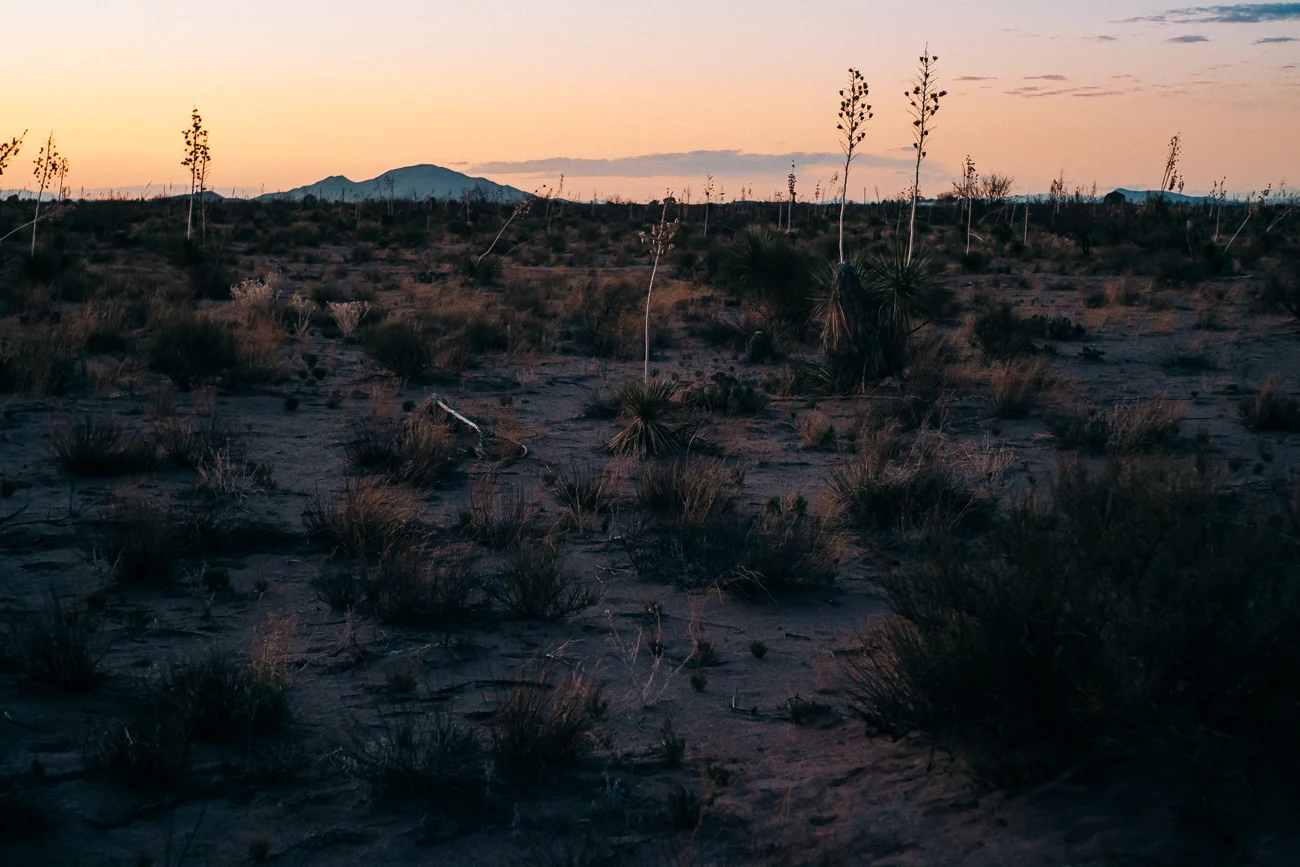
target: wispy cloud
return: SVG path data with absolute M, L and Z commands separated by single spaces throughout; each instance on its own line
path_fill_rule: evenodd
M 1030 98 L 1036 98 L 1066 96 L 1081 98 L 1092 98 L 1122 95 L 1128 91 L 1113 88 L 1107 89 L 1094 85 L 1088 85 L 1057 88 L 1034 85 L 1025 85 L 1005 92 L 1009 95 Z
M 1023 80 L 1033 80 L 1058 81 L 1066 81 L 1068 77 L 1058 74 L 1043 74 L 1045 75 L 1025 76 Z
M 996 80 L 996 77 L 978 76 L 960 76 L 955 79 L 955 81 L 964 82 L 983 82 Z
M 1176 8 L 1159 14 L 1125 19 L 1119 23 L 1149 22 L 1183 24 L 1191 23 L 1208 24 L 1258 23 L 1291 20 L 1300 20 L 1300 3 L 1255 3 Z
M 1268 44 L 1274 44 L 1287 43 L 1299 41 L 1296 37 L 1284 36 L 1277 37 L 1267 37 L 1255 40 L 1254 40 L 1253 44 L 1259 45 Z
M 605 159 L 563 157 L 518 161 L 499 161 L 475 164 L 471 170 L 480 174 L 564 174 L 577 177 L 608 177 L 641 178 L 703 174 L 733 175 L 754 174 L 785 174 L 793 161 L 798 166 L 823 165 L 828 166 L 841 164 L 844 156 L 838 152 L 794 152 L 782 154 L 763 154 L 745 153 L 738 150 L 698 150 L 689 152 L 652 154 Z M 890 156 L 864 154 L 859 158 L 863 165 L 890 168 L 909 166 L 910 161 Z
M 1209 38 L 1202 35 L 1182 35 L 1184 36 L 1173 37 L 1166 40 L 1166 42 L 1177 44 L 1192 44 L 1210 42 Z
M 1090 41 L 1094 41 L 1104 43 L 1111 43 L 1119 41 L 1119 38 L 1111 35 L 1097 35 L 1093 36 L 1087 36 L 1082 38 Z

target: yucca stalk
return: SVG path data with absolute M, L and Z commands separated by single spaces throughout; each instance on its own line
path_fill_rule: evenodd
M 927 44 L 925 52 L 920 58 L 920 67 L 912 90 L 904 94 L 909 98 L 913 120 L 914 146 L 916 157 L 908 238 L 907 257 L 911 261 L 914 248 L 916 213 L 919 196 L 919 176 L 921 164 L 926 155 L 926 142 L 933 130 L 932 119 L 939 109 L 941 98 L 947 96 L 947 90 L 937 90 L 935 67 L 938 58 L 929 54 Z
M 676 219 L 670 223 L 666 219 L 668 204 L 672 197 L 671 190 L 665 196 L 660 221 L 654 226 L 649 234 L 641 233 L 641 241 L 648 244 L 652 255 L 652 268 L 646 300 L 644 327 L 644 363 L 643 380 L 649 382 L 650 341 L 649 337 L 650 307 L 657 267 L 661 256 L 673 248 L 672 240 L 678 229 L 680 221 Z
M 58 153 L 52 130 L 44 146 L 40 149 L 34 163 L 33 177 L 37 179 L 37 196 L 34 217 L 32 222 L 31 255 L 35 256 L 37 233 L 37 225 L 44 192 L 55 177 L 65 177 L 68 172 L 68 160 Z
M 192 226 L 195 197 L 200 194 L 200 178 L 206 178 L 207 165 L 210 161 L 210 154 L 208 144 L 208 131 L 204 128 L 201 116 L 196 107 L 192 109 L 191 127 L 182 131 L 185 148 L 185 156 L 180 165 L 189 169 L 191 181 L 190 198 L 187 215 L 186 240 L 190 240 L 192 236 Z
M 848 68 L 849 80 L 847 90 L 840 90 L 841 101 L 837 128 L 842 136 L 840 144 L 845 156 L 843 187 L 839 220 L 839 264 L 845 264 L 844 238 L 844 224 L 850 166 L 855 154 L 855 149 L 865 138 L 865 123 L 873 116 L 870 105 L 865 102 L 869 92 L 868 84 L 858 69 Z

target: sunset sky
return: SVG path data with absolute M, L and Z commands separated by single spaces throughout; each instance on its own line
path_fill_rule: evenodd
M 1019 192 L 1041 192 L 1062 169 L 1068 186 L 1158 185 L 1170 136 L 1181 131 L 1188 192 L 1201 192 L 1226 175 L 1229 190 L 1245 192 L 1300 175 L 1300 2 L 1182 8 L 1148 0 L 929 2 L 722 0 L 425 0 L 234 0 L 179 3 L 172 0 L 46 0 L 8 4 L 0 17 L 8 38 L 0 58 L 0 137 L 31 129 L 24 153 L 0 180 L 3 189 L 28 185 L 37 140 L 52 128 L 71 165 L 73 189 L 133 188 L 183 183 L 181 131 L 196 104 L 211 131 L 213 186 L 221 193 L 287 189 L 339 173 L 359 181 L 407 164 L 434 163 L 531 190 L 565 172 L 567 195 L 655 197 L 691 183 L 696 199 L 709 171 L 732 199 L 743 184 L 762 197 L 781 187 L 795 152 L 802 199 L 835 171 L 837 94 L 851 65 L 862 69 L 876 113 L 850 183 L 850 197 L 893 195 L 908 185 L 911 137 L 904 91 L 926 42 L 939 58 L 940 81 L 948 90 L 929 151 L 922 193 L 945 190 L 968 152 L 979 167 L 1014 174 Z

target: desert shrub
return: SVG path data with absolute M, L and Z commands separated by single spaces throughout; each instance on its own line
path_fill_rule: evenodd
M 47 443 L 49 450 L 64 471 L 71 475 L 83 477 L 105 477 L 148 470 L 154 465 L 156 455 L 153 446 L 146 438 L 128 435 L 123 426 L 112 418 L 84 416 L 71 423 L 57 419 L 51 426 Z
M 40 396 L 62 396 L 76 388 L 84 380 L 84 364 L 76 347 L 74 336 L 66 326 L 26 324 L 13 319 L 8 321 L 0 320 L 0 327 L 12 322 L 16 327 L 0 329 L 0 393 L 16 393 Z
M 578 340 L 593 355 L 604 358 L 630 358 L 635 356 L 641 345 L 643 322 L 634 312 L 642 293 L 639 288 L 628 282 L 597 283 L 594 279 L 585 284 L 578 296 L 576 308 L 573 312 L 573 319 L 578 328 Z M 652 315 L 652 343 L 655 336 L 655 323 Z
M 638 503 L 649 512 L 669 518 L 675 523 L 697 527 L 707 527 L 720 516 L 734 509 L 738 476 L 720 461 L 712 458 L 693 457 L 688 459 L 645 465 L 638 493 Z
M 741 381 L 726 372 L 715 372 L 709 381 L 683 392 L 680 403 L 687 408 L 730 415 L 752 415 L 758 413 L 767 405 L 768 396 L 758 389 L 754 381 Z
M 178 664 L 155 685 L 147 700 L 159 715 L 181 722 L 181 727 L 199 737 L 218 742 L 225 742 L 251 733 L 279 729 L 286 723 L 290 714 L 289 694 L 291 685 L 288 657 L 288 632 L 282 627 L 255 647 L 248 657 L 239 657 L 228 651 L 214 648 L 199 658 Z
M 441 481 L 453 459 L 455 451 L 455 436 L 443 412 L 435 416 L 425 412 L 412 412 L 402 421 L 399 453 L 401 461 L 397 474 L 402 480 L 415 485 L 430 485 Z
M 832 513 L 845 525 L 852 528 L 906 534 L 931 526 L 955 527 L 984 521 L 994 505 L 986 491 L 964 475 L 954 458 L 943 451 L 941 439 L 936 435 L 922 434 L 906 451 L 895 458 L 882 457 L 888 453 L 882 449 L 869 451 L 843 468 L 832 471 L 827 484 L 827 493 Z
M 1005 419 L 1022 417 L 1029 414 L 1036 404 L 1040 394 L 1052 387 L 1054 379 L 1041 362 L 1008 361 L 993 367 L 989 380 L 989 407 L 995 417 Z
M 1238 404 L 1239 415 L 1244 426 L 1253 432 L 1274 431 L 1300 431 L 1300 401 L 1279 393 L 1272 378 L 1269 378 L 1256 394 L 1245 398 Z
M 432 346 L 424 332 L 414 323 L 406 320 L 399 319 L 381 323 L 370 328 L 365 333 L 363 350 L 378 366 L 396 375 L 399 379 L 406 380 L 421 376 L 431 366 L 433 359 Z
M 189 543 L 187 522 L 184 515 L 169 504 L 149 498 L 142 490 L 124 488 L 114 492 L 93 534 L 94 544 L 100 556 L 114 568 L 117 579 L 127 584 L 161 582 L 172 576 Z
M 956 539 L 938 532 L 923 546 L 921 562 L 888 570 L 882 579 L 893 615 L 867 630 L 863 652 L 845 668 L 858 712 L 873 730 L 900 734 L 917 730 L 964 747 L 998 783 L 1059 768 L 1099 750 L 1134 749 L 1155 739 L 1185 749 L 1205 731 L 1218 737 L 1269 740 L 1295 727 L 1300 656 L 1291 637 L 1300 625 L 1296 536 L 1269 503 L 1226 496 L 1211 472 L 1165 458 L 1113 459 L 1099 472 L 1077 459 L 1066 461 L 1047 496 L 1026 495 L 1014 501 L 981 538 Z
M 117 782 L 135 789 L 171 791 L 179 786 L 189 768 L 188 733 L 173 720 L 164 719 L 155 714 L 146 714 L 146 718 L 138 723 L 113 722 L 101 729 L 89 745 L 88 761 L 89 769 Z
M 417 506 L 407 493 L 370 479 L 349 479 L 333 503 L 326 503 L 319 495 L 315 503 L 304 512 L 304 523 L 310 539 L 318 547 L 343 556 L 354 557 L 379 553 L 396 541 L 415 538 L 420 533 Z
M 610 440 L 609 448 L 616 453 L 644 456 L 680 451 L 681 445 L 678 431 L 669 424 L 669 419 L 674 408 L 673 397 L 677 388 L 672 381 L 657 379 L 633 379 L 618 389 L 619 415 L 624 424 L 623 429 Z
M 508 549 L 498 570 L 492 590 L 493 597 L 514 616 L 528 619 L 559 620 L 580 612 L 599 601 L 599 591 L 586 585 L 564 568 L 558 543 L 554 540 L 519 540 Z
M 231 381 L 244 385 L 250 385 L 281 382 L 287 378 L 286 363 L 283 348 L 285 338 L 282 329 L 272 320 L 261 319 L 235 332 L 235 362 L 229 374 Z
M 538 527 L 539 506 L 522 486 L 507 486 L 503 491 L 494 473 L 481 478 L 471 489 L 467 506 L 461 516 L 462 523 L 473 539 L 495 550 L 502 550 L 534 535 Z
M 319 597 L 337 611 L 350 611 L 365 602 L 385 622 L 422 628 L 441 627 L 457 623 L 465 618 L 475 605 L 481 588 L 478 577 L 467 567 L 459 564 L 441 565 L 434 560 L 427 545 L 402 541 L 389 546 L 373 563 L 362 560 L 325 568 L 312 583 Z
M 1264 284 L 1257 299 L 1260 312 L 1270 312 L 1280 309 L 1300 320 L 1300 268 L 1293 265 L 1289 272 L 1277 269 L 1271 271 L 1266 275 Z
M 747 594 L 758 591 L 770 595 L 793 590 L 829 584 L 836 575 L 842 546 L 840 538 L 822 517 L 809 511 L 807 501 L 800 495 L 772 498 L 750 524 L 744 538 L 743 554 L 730 577 L 723 582 L 726 588 Z
M 343 752 L 345 767 L 350 774 L 368 783 L 373 793 L 380 796 L 418 796 L 450 801 L 478 798 L 485 789 L 485 776 L 482 757 L 483 747 L 475 732 L 457 724 L 446 711 L 436 711 L 415 716 L 385 716 L 380 720 L 381 734 L 373 738 L 362 737 L 354 730 Z
M 596 742 L 596 719 L 603 708 L 599 688 L 577 671 L 569 672 L 558 679 L 553 669 L 543 666 L 531 671 L 524 671 L 490 721 L 492 753 L 499 771 L 518 777 L 538 777 L 549 770 L 574 765 L 590 753 Z
M 568 466 L 555 472 L 551 486 L 553 494 L 563 512 L 563 522 L 572 528 L 581 529 L 610 511 L 617 496 L 615 475 L 607 468 L 578 463 L 572 460 Z
M 1177 444 L 1181 420 L 1181 406 L 1175 402 L 1162 397 L 1143 401 L 1119 402 L 1107 410 L 1081 401 L 1061 411 L 1048 412 L 1045 417 L 1048 428 L 1056 438 L 1060 448 L 1067 450 L 1082 450 L 1098 454 L 1127 455 L 1169 449 Z
M 157 328 L 149 343 L 148 356 L 150 369 L 167 377 L 179 388 L 186 391 L 196 385 L 215 381 L 219 376 L 233 368 L 239 362 L 234 335 L 218 321 L 200 317 L 183 317 L 164 323 Z
M 1025 320 L 1020 317 L 1008 301 L 985 301 L 977 303 L 976 311 L 967 319 L 971 343 L 988 357 L 1005 360 L 1034 351 L 1033 337 L 1035 329 Z
M 824 412 L 814 409 L 800 415 L 796 420 L 794 426 L 803 447 L 809 449 L 823 448 L 833 444 L 836 434 L 831 417 Z
M 466 254 L 455 263 L 455 272 L 473 284 L 480 286 L 494 286 L 499 284 L 502 274 L 502 263 L 500 257 L 490 256 L 479 257 L 472 254 Z
M 7 637 L 19 664 L 28 678 L 35 683 L 60 690 L 83 691 L 93 689 L 102 678 L 101 665 L 104 654 L 102 643 L 96 634 L 98 620 L 85 606 L 70 604 L 52 588 L 37 611 L 17 618 L 11 626 Z
M 1041 314 L 1035 314 L 1028 319 L 1024 321 L 1024 327 L 1031 336 L 1041 339 L 1056 341 L 1068 341 L 1081 340 L 1086 334 L 1086 329 L 1081 325 L 1073 322 L 1066 316 L 1048 317 Z

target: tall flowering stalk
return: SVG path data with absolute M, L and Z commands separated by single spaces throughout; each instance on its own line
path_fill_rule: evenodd
M 937 89 L 935 66 L 938 58 L 929 54 L 927 44 L 925 52 L 919 59 L 920 66 L 911 91 L 904 93 L 909 99 L 915 143 L 916 160 L 909 227 L 909 237 L 906 262 L 910 263 L 913 255 L 917 204 L 919 197 L 919 175 L 921 164 L 926 155 L 926 142 L 933 130 L 932 119 L 939 109 L 941 99 L 947 95 L 947 91 Z
M 839 222 L 839 263 L 845 264 L 844 237 L 844 228 L 849 172 L 856 148 L 865 138 L 865 123 L 873 116 L 870 105 L 865 102 L 869 92 L 868 84 L 858 69 L 848 68 L 849 80 L 848 87 L 839 91 L 841 98 L 837 128 L 841 137 L 840 144 L 845 156 L 845 160 Z
M 35 213 L 32 223 L 31 256 L 35 255 L 36 242 L 40 208 L 44 192 L 55 178 L 60 178 L 60 187 L 69 170 L 68 160 L 59 154 L 51 131 L 44 146 L 40 149 L 34 163 L 33 175 L 37 182 L 37 195 Z
M 203 196 L 203 186 L 206 182 L 207 168 L 211 160 L 208 142 L 208 131 L 204 127 L 200 112 L 193 108 L 190 127 L 182 131 L 185 148 L 185 155 L 180 165 L 189 169 L 191 180 L 190 200 L 187 216 L 186 239 L 190 240 L 192 236 L 192 226 L 195 198 Z
M 670 191 L 665 197 L 660 221 L 652 228 L 649 234 L 641 232 L 641 240 L 648 245 L 652 258 L 652 267 L 645 309 L 644 340 L 645 347 L 643 380 L 649 382 L 649 373 L 650 344 L 649 339 L 650 305 L 657 268 L 660 258 L 674 247 L 673 242 L 681 221 L 676 219 L 670 223 L 666 218 L 669 201 L 673 198 Z

